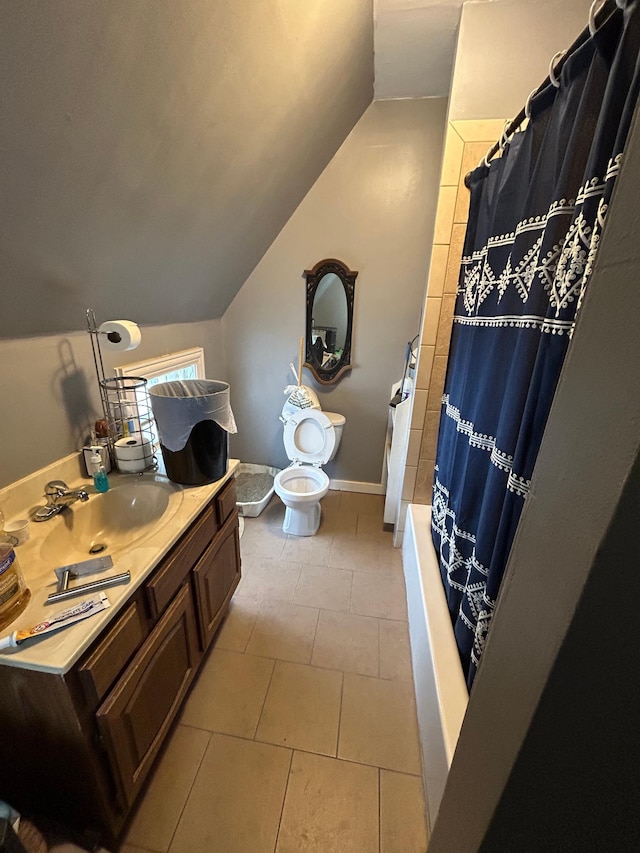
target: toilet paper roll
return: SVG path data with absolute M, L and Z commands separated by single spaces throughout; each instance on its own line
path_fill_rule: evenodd
M 153 454 L 151 441 L 131 436 L 131 437 L 122 438 L 115 442 L 114 449 L 117 465 L 119 470 L 124 473 L 136 473 L 144 471 L 151 463 Z
M 98 328 L 98 332 L 101 333 L 100 342 L 101 346 L 106 350 L 115 351 L 125 351 L 132 350 L 138 347 L 141 341 L 141 333 L 139 327 L 134 322 L 126 320 L 115 320 L 102 323 Z

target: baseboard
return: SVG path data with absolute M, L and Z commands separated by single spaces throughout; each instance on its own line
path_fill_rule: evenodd
M 342 480 L 336 480 L 332 479 L 330 482 L 330 489 L 350 492 L 354 492 L 377 495 L 385 495 L 385 487 L 381 484 Z

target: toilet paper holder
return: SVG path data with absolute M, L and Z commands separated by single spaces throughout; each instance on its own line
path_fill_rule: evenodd
M 136 324 L 127 320 L 106 321 L 98 326 L 93 309 L 87 309 L 86 315 L 104 417 L 107 425 L 108 450 L 111 463 L 123 473 L 139 473 L 157 468 L 157 453 L 153 414 L 147 390 L 147 379 L 143 377 L 127 376 L 105 377 L 102 348 L 120 351 L 134 349 L 139 345 L 141 338 L 140 331 Z M 133 452 L 123 451 L 117 446 L 127 439 L 127 445 L 133 442 Z

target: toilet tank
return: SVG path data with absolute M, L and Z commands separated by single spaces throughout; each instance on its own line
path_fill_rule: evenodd
M 334 457 L 339 446 L 341 440 L 343 428 L 346 421 L 346 418 L 342 415 L 338 413 L 330 412 L 322 410 L 323 412 L 330 420 L 335 431 L 336 439 L 335 445 L 332 453 L 328 461 L 331 461 Z

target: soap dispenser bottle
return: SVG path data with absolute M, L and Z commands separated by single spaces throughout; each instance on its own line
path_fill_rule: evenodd
M 108 491 L 109 487 L 108 477 L 98 448 L 94 448 L 94 453 L 91 458 L 91 464 L 93 475 L 93 480 L 96 491 L 103 493 Z

